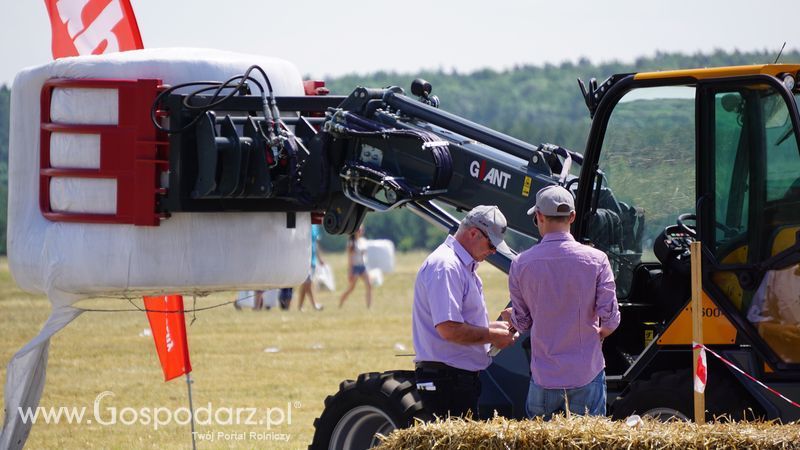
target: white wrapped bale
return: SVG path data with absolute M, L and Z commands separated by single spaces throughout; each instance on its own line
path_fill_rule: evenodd
M 395 266 L 395 247 L 393 241 L 386 239 L 379 239 L 375 240 L 367 240 L 366 261 L 367 269 L 380 269 L 384 274 L 393 273 Z
M 40 128 L 40 97 L 43 84 L 51 78 L 160 79 L 167 85 L 202 80 L 223 80 L 244 72 L 251 64 L 258 64 L 265 69 L 277 95 L 303 95 L 302 79 L 295 67 L 284 61 L 263 57 L 200 49 L 156 49 L 87 57 L 68 58 L 20 72 L 12 89 L 8 226 L 9 268 L 20 287 L 31 292 L 49 293 L 60 292 L 73 296 L 114 295 L 171 292 L 185 293 L 298 285 L 305 279 L 310 253 L 309 214 L 298 214 L 295 228 L 287 228 L 286 213 L 176 213 L 156 227 L 113 224 L 53 222 L 44 218 L 39 208 Z M 55 88 L 51 98 L 50 121 L 64 124 L 111 125 L 119 123 L 118 93 L 113 89 Z M 113 214 L 116 209 L 116 180 L 97 178 L 54 177 L 49 184 L 50 204 L 54 212 Z M 94 135 L 53 132 L 50 138 L 51 168 L 97 169 L 100 163 L 99 139 Z
M 7 366 L 4 396 L 6 412 L 37 408 L 43 390 L 50 337 L 75 319 L 83 310 L 69 306 L 82 298 L 96 296 L 172 293 L 203 293 L 216 290 L 256 289 L 296 285 L 306 278 L 310 257 L 310 214 L 297 214 L 295 228 L 287 228 L 286 213 L 177 213 L 157 226 L 61 222 L 47 220 L 40 209 L 41 94 L 43 85 L 51 78 L 136 80 L 141 79 L 161 79 L 166 85 L 201 80 L 224 80 L 243 73 L 251 64 L 259 64 L 269 76 L 276 95 L 304 95 L 301 76 L 292 64 L 271 58 L 200 49 L 155 49 L 84 57 L 66 58 L 19 73 L 12 88 L 9 157 L 8 251 L 10 271 L 21 288 L 31 292 L 47 294 L 53 306 L 50 317 L 36 337 L 15 354 Z M 53 176 L 49 184 L 49 206 L 52 212 L 110 214 L 117 210 L 117 181 L 99 178 Z M 74 125 L 117 125 L 121 111 L 114 91 L 56 88 L 51 97 L 49 121 Z M 102 164 L 98 137 L 52 132 L 49 137 L 51 169 L 96 169 Z M 32 422 L 22 420 L 19 414 L 6 414 L 0 438 L 0 448 L 19 449 L 25 444 Z

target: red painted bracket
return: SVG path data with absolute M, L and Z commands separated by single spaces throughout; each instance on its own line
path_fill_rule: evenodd
M 144 226 L 158 226 L 165 215 L 157 212 L 158 197 L 165 195 L 166 191 L 159 186 L 161 173 L 168 170 L 169 166 L 167 135 L 155 128 L 150 119 L 150 110 L 153 101 L 162 89 L 160 80 L 151 79 L 131 80 L 85 79 L 51 79 L 44 84 L 41 93 L 40 166 L 40 211 L 50 221 L 68 222 L 128 224 Z M 53 91 L 58 88 L 113 89 L 118 92 L 119 119 L 117 125 L 87 125 L 51 122 L 51 102 Z M 117 184 L 115 214 L 104 214 L 60 212 L 51 210 L 50 181 L 55 177 L 115 179 Z M 100 163 L 97 169 L 55 168 L 51 166 L 50 136 L 53 132 L 100 135 Z

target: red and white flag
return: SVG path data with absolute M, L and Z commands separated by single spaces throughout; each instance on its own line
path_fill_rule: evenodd
M 692 348 L 700 350 L 698 354 L 696 367 L 696 371 L 694 375 L 694 390 L 699 393 L 704 393 L 707 381 L 707 369 L 705 347 L 695 343 Z
M 50 19 L 52 31 L 52 50 L 54 59 L 71 56 L 110 53 L 144 48 L 134 13 L 128 0 L 45 0 Z
M 153 297 L 143 297 L 146 310 L 156 348 L 166 381 L 173 379 L 192 370 L 189 357 L 188 342 L 186 336 L 183 299 L 179 294 Z

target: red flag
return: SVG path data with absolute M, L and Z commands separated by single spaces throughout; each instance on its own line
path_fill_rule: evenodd
M 186 335 L 182 296 L 176 295 L 167 295 L 169 296 L 144 297 L 144 303 L 155 343 L 155 344 L 166 382 L 183 374 L 191 372 L 191 366 Z
M 45 0 L 50 19 L 52 31 L 52 50 L 54 59 L 71 56 L 110 53 L 144 48 L 133 10 L 128 0 Z
M 707 382 L 707 362 L 706 358 L 705 347 L 695 343 L 693 346 L 694 349 L 700 349 L 697 359 L 696 372 L 694 378 L 694 390 L 699 393 L 704 393 Z

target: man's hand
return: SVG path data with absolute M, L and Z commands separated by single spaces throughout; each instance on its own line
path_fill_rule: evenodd
M 598 335 L 602 341 L 604 339 L 608 336 L 612 334 L 614 330 L 606 327 L 600 326 L 601 327 L 595 326 L 594 327 L 598 334 Z
M 511 318 L 513 314 L 513 307 L 509 307 L 501 311 L 500 315 L 502 319 L 503 320 L 510 323 L 512 322 Z
M 493 345 L 496 348 L 503 349 L 513 344 L 516 340 L 515 331 L 506 321 L 494 321 L 489 323 L 489 343 Z

